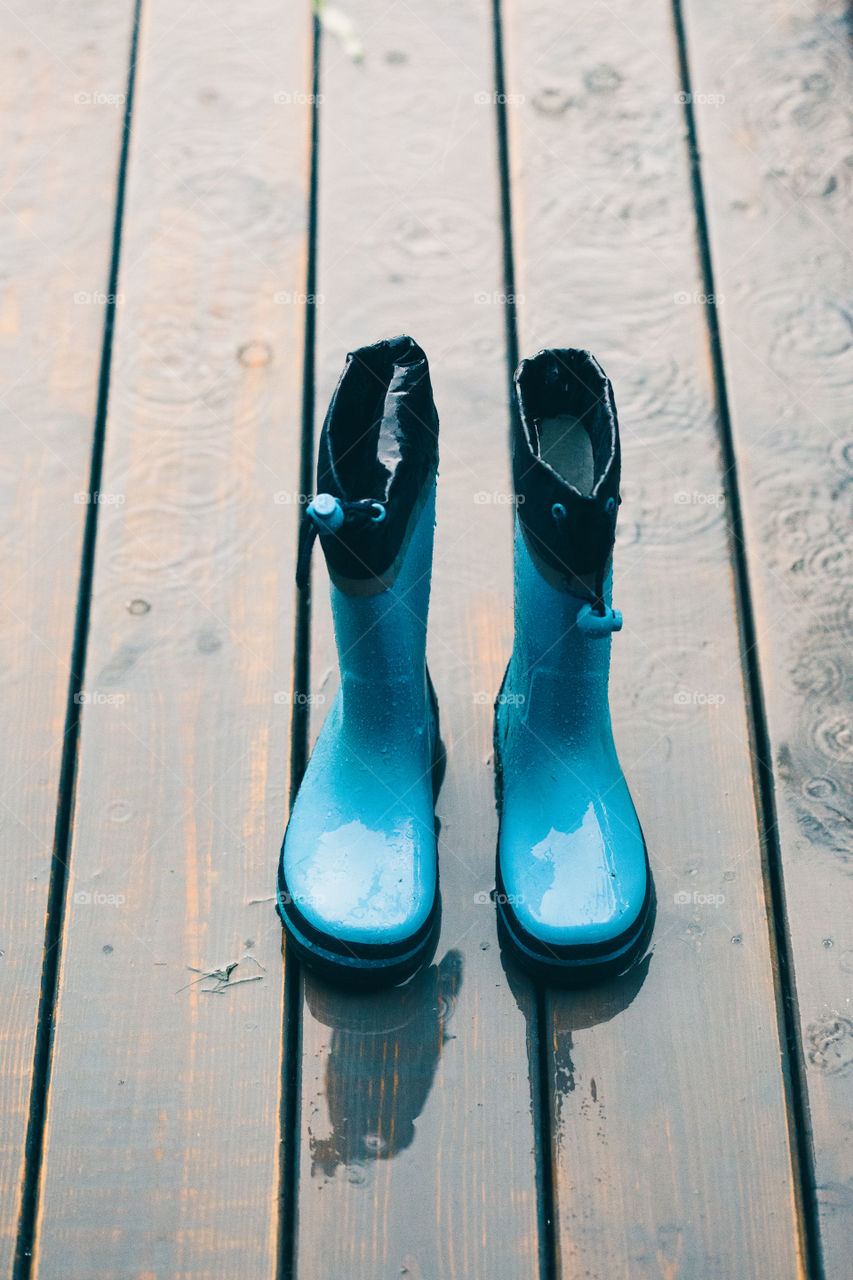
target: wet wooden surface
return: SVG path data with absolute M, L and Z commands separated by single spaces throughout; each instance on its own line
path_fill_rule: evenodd
M 307 209 L 308 143 L 303 112 L 275 95 L 307 93 L 310 70 L 310 23 L 305 12 L 258 0 L 240 6 L 194 2 L 176 14 L 166 1 L 148 4 L 143 13 L 108 424 L 68 899 L 33 1273 L 41 1277 L 270 1276 L 276 1267 L 283 978 L 280 929 L 270 906 L 270 868 L 285 815 L 291 666 L 293 587 L 280 562 L 295 545 L 304 307 L 301 303 Z
M 624 486 L 614 565 L 614 598 L 626 621 L 613 646 L 612 705 L 616 740 L 645 831 L 659 901 L 652 954 L 635 979 L 580 996 L 553 994 L 548 999 L 557 1235 L 564 1273 L 612 1277 L 656 1274 L 797 1277 L 797 1225 L 777 1027 L 773 1018 L 774 991 L 727 536 L 723 478 L 708 361 L 688 175 L 684 166 L 683 121 L 668 13 L 654 0 L 609 5 L 555 38 L 548 5 L 538 0 L 511 0 L 507 5 L 508 109 L 513 143 L 521 349 L 534 352 L 565 328 L 568 298 L 573 341 L 596 352 L 613 381 L 622 428 Z M 737 1008 L 738 1035 L 731 1037 L 730 1017 Z
M 409 331 L 427 352 L 440 424 L 437 520 L 428 650 L 448 764 L 438 804 L 442 928 L 434 965 L 426 977 L 404 992 L 354 1001 L 306 978 L 303 1026 L 301 1155 L 298 1187 L 297 1274 L 307 1277 L 449 1276 L 505 1280 L 537 1273 L 536 1133 L 528 1082 L 527 1022 L 532 1006 L 530 989 L 510 990 L 502 970 L 491 899 L 496 831 L 491 760 L 491 705 L 511 649 L 512 627 L 506 384 L 499 196 L 493 113 L 476 98 L 491 96 L 490 6 L 480 1 L 463 13 L 449 0 L 434 5 L 427 20 L 408 7 L 372 0 L 360 8 L 366 50 L 358 62 L 335 40 L 326 41 L 321 69 L 320 200 L 318 239 L 318 414 L 323 412 L 349 349 L 385 335 Z M 338 682 L 323 557 L 315 556 L 312 710 L 318 728 Z M 440 96 L 429 86 L 453 86 Z
M 707 158 L 709 215 L 735 443 L 762 681 L 764 686 L 790 949 L 797 983 L 793 1015 L 807 1087 L 821 1237 L 828 1276 L 845 1275 L 853 1255 L 853 917 L 850 888 L 853 865 L 853 661 L 853 449 L 850 426 L 853 356 L 851 327 L 850 144 L 851 59 L 848 6 L 833 4 L 719 6 L 713 23 L 702 4 L 686 5 L 688 38 L 694 51 L 697 133 Z
M 115 197 L 133 4 L 93 0 L 85 19 L 48 3 L 0 5 L 0 142 L 4 159 L 0 196 L 0 235 L 3 244 L 0 306 L 0 628 L 3 733 L 0 737 L 0 842 L 3 861 L 3 890 L 0 900 L 0 979 L 3 991 L 0 1024 L 0 1273 L 8 1275 L 16 1249 L 40 986 L 45 949 L 45 922 L 58 802 L 80 566 L 111 255 Z
M 132 5 L 0 6 L 6 172 L 0 209 L 6 252 L 0 317 L 3 424 L 3 806 L 1 1274 L 32 1235 L 13 1280 L 464 1278 L 675 1277 L 837 1280 L 848 1273 L 853 1216 L 850 811 L 849 318 L 848 26 L 842 4 L 603 3 L 575 15 L 543 0 L 319 8 L 320 102 L 312 102 L 312 5 L 142 0 L 111 363 L 101 360 L 133 18 Z M 295 625 L 294 567 L 306 385 L 317 429 L 347 350 L 408 331 L 428 352 L 441 424 L 439 494 L 429 652 L 449 761 L 439 801 L 443 926 L 434 964 L 401 992 L 345 997 L 283 961 L 271 895 L 288 794 L 292 726 L 297 760 L 319 727 L 338 680 L 321 555 L 314 554 L 310 645 Z M 613 378 L 623 431 L 623 489 L 614 592 L 626 624 L 613 649 L 614 729 L 650 847 L 659 911 L 649 956 L 629 979 L 578 995 L 536 990 L 502 957 L 494 928 L 491 709 L 512 638 L 507 364 L 516 312 L 521 355 L 545 345 L 589 345 Z M 88 593 L 83 538 L 100 376 L 109 391 L 86 659 L 73 794 L 64 917 L 45 923 L 76 616 Z M 51 1052 L 32 1069 L 45 937 L 61 956 Z M 503 19 L 506 83 L 495 80 L 495 13 Z M 312 124 L 319 143 L 314 225 L 310 195 Z M 689 127 L 701 146 L 701 185 L 690 165 Z M 502 189 L 499 138 L 509 136 L 508 187 Z

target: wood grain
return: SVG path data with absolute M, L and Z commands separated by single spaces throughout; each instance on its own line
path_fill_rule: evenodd
M 704 151 L 705 183 L 749 568 L 774 773 L 779 841 L 814 1153 L 819 1223 L 827 1277 L 847 1274 L 853 1249 L 853 843 L 853 739 L 851 735 L 853 570 L 851 530 L 853 463 L 849 416 L 853 371 L 850 301 L 853 272 L 850 231 L 850 92 L 849 12 L 843 3 L 787 5 L 766 3 L 718 6 L 713 23 L 702 5 L 686 5 L 697 131 Z
M 410 332 L 428 353 L 441 425 L 437 524 L 428 648 L 449 759 L 439 803 L 443 927 L 434 965 L 407 989 L 356 1001 L 306 978 L 303 1041 L 301 1171 L 299 1183 L 297 1273 L 306 1280 L 456 1277 L 509 1280 L 538 1274 L 534 1140 L 527 1030 L 532 1001 L 523 982 L 512 993 L 502 969 L 489 890 L 494 883 L 495 819 L 491 754 L 491 709 L 511 644 L 511 547 L 506 515 L 509 490 L 500 230 L 492 84 L 490 6 L 438 0 L 426 9 L 371 0 L 355 9 L 349 48 L 327 27 L 323 40 L 319 202 L 318 415 L 322 415 L 348 350 L 396 332 Z M 338 680 L 324 568 L 320 554 L 314 556 L 313 730 L 321 723 Z
M 561 1276 L 776 1279 L 802 1274 L 765 896 L 757 828 L 719 454 L 670 9 L 658 0 L 599 5 L 555 23 L 553 7 L 538 0 L 507 0 L 508 114 L 512 140 L 521 348 L 527 354 L 545 345 L 574 345 L 593 349 L 613 380 L 623 437 L 623 500 L 615 558 L 614 603 L 624 611 L 625 628 L 613 645 L 612 705 L 617 743 L 646 834 L 660 904 L 650 958 L 632 980 L 578 995 L 549 995 L 556 1233 Z
M 310 73 L 310 9 L 255 0 L 236 7 L 221 0 L 149 1 L 143 15 L 104 472 L 67 912 L 34 1273 L 43 1279 L 122 1280 L 172 1276 L 265 1278 L 275 1274 L 280 1160 L 278 1115 L 282 1048 L 281 932 L 270 899 L 287 795 L 296 499 L 299 460 Z
M 4 160 L 0 197 L 0 234 L 5 249 L 0 307 L 0 429 L 2 440 L 0 523 L 0 658 L 3 734 L 0 743 L 0 843 L 3 853 L 3 891 L 0 903 L 0 980 L 4 1012 L 0 1029 L 0 1274 L 10 1274 L 18 1222 L 49 885 L 83 534 L 112 243 L 112 225 L 132 17 L 131 3 L 57 6 L 36 0 L 0 6 L 0 142 Z

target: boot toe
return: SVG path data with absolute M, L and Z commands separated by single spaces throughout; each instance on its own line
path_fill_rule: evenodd
M 505 920 L 521 946 L 555 965 L 593 965 L 602 959 L 614 960 L 634 943 L 650 907 L 650 879 L 642 834 L 628 797 L 628 806 L 605 807 L 600 801 L 590 802 L 578 824 L 570 829 L 551 828 L 537 833 L 519 823 L 503 823 L 499 864 L 498 902 Z
M 436 894 L 435 876 L 429 872 L 435 860 L 418 851 L 423 842 L 411 815 L 388 827 L 374 828 L 357 819 L 323 831 L 307 841 L 294 835 L 294 855 L 283 858 L 278 895 L 289 915 L 295 918 L 309 937 L 322 938 L 324 944 L 351 950 L 356 954 L 366 949 L 405 947 L 428 922 Z

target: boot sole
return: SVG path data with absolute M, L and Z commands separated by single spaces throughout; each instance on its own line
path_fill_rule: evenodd
M 398 949 L 378 945 L 373 956 L 363 948 L 351 947 L 348 954 L 326 948 L 306 937 L 288 914 L 277 885 L 276 908 L 286 931 L 288 944 L 309 969 L 338 985 L 358 990 L 398 985 L 404 982 L 432 959 L 440 931 L 441 911 L 438 892 L 425 926 L 426 933 L 413 947 L 408 939 Z
M 497 904 L 498 930 L 502 945 L 507 944 L 524 968 L 534 976 L 551 985 L 574 987 L 586 986 L 624 975 L 644 954 L 653 931 L 656 912 L 656 896 L 647 860 L 648 875 L 646 897 L 637 921 L 624 933 L 610 943 L 548 948 L 541 940 L 533 938 L 518 923 L 507 904 L 501 901 L 499 892 Z
M 440 933 L 441 913 L 438 866 L 436 864 L 436 892 L 428 917 L 413 936 L 395 944 L 353 944 L 313 929 L 315 937 L 311 938 L 295 919 L 293 909 L 289 913 L 282 894 L 282 875 L 280 862 L 276 888 L 276 909 L 286 932 L 288 943 L 303 962 L 315 972 L 339 985 L 358 990 L 400 985 L 432 960 Z M 440 735 L 437 699 L 428 669 L 426 675 L 429 698 L 435 720 L 436 735 L 431 772 L 434 806 L 443 781 L 446 765 L 446 751 Z

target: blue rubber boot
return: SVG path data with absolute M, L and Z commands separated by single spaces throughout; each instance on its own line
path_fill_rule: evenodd
M 426 668 L 425 651 L 435 512 L 438 425 L 425 354 L 409 337 L 383 341 L 351 353 L 333 397 L 320 438 L 317 494 L 307 508 L 301 531 L 297 580 L 305 586 L 312 541 L 318 536 L 327 561 L 341 684 L 315 745 L 292 810 L 281 851 L 277 897 L 278 909 L 293 946 L 306 962 L 332 978 L 360 986 L 402 982 L 432 957 L 440 919 L 434 803 L 443 763 L 435 698 Z
M 611 607 L 611 563 L 619 498 L 620 456 L 618 426 L 611 385 L 598 364 L 586 351 L 547 350 L 521 364 L 515 376 L 516 412 L 513 430 L 513 471 L 516 497 L 514 646 L 495 711 L 495 755 L 500 821 L 495 894 L 502 934 L 527 968 L 553 982 L 582 983 L 622 973 L 645 948 L 653 921 L 654 895 L 642 831 L 614 748 L 608 698 L 611 635 L 622 627 L 621 615 Z

